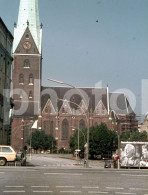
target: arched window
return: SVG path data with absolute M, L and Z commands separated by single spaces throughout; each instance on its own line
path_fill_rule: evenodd
M 24 68 L 29 68 L 30 67 L 30 63 L 28 59 L 27 59 L 25 60 L 24 61 Z
M 50 134 L 53 135 L 53 121 L 51 121 L 50 126 Z
M 79 122 L 79 129 L 84 129 L 85 127 L 85 123 L 83 119 L 82 118 Z
M 62 123 L 62 139 L 64 139 L 64 140 L 68 139 L 68 125 L 69 127 L 68 122 L 65 118 Z
M 23 128 L 24 132 L 24 142 L 23 140 L 24 144 L 28 144 L 27 143 L 29 136 L 29 128 L 27 124 L 25 124 Z
M 32 92 L 31 90 L 29 93 L 29 98 L 32 98 L 33 97 Z
M 21 90 L 20 92 L 20 99 L 24 98 L 23 97 L 23 94 Z
M 33 84 L 34 81 L 33 76 L 31 73 L 29 76 L 29 84 Z
M 26 39 L 29 39 L 29 34 L 27 32 L 26 37 Z
M 19 76 L 19 83 L 24 83 L 24 76 L 25 75 L 21 74 Z
M 46 106 L 45 111 L 45 113 L 49 114 L 48 113 L 48 108 Z

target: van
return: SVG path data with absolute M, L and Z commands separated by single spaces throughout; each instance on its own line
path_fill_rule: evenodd
M 16 160 L 17 155 L 13 148 L 10 146 L 4 145 L 0 145 L 0 166 L 5 166 L 7 162 L 12 162 Z

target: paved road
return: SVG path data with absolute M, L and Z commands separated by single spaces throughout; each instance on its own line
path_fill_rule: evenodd
M 78 194 L 83 195 L 94 194 L 98 194 L 119 195 L 123 194 L 136 195 L 148 195 L 148 170 L 122 170 L 106 169 L 108 170 L 102 169 L 85 169 L 57 168 L 41 167 L 0 167 L 0 195 L 10 194 L 14 195 L 18 194 L 33 195 L 38 194 L 42 195 L 44 194 L 63 195 L 67 194 L 68 195 Z
M 84 161 L 82 160 L 77 159 L 70 154 L 38 154 L 34 154 L 32 155 L 27 155 L 27 161 L 36 166 L 47 167 L 69 167 L 73 168 L 77 167 L 82 168 L 84 167 Z M 104 161 L 99 161 L 95 160 L 95 161 L 90 160 L 89 163 L 89 167 L 92 168 L 104 168 Z

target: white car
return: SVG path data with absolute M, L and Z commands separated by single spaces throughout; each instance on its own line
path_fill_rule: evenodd
M 0 166 L 5 166 L 7 162 L 12 162 L 16 160 L 17 155 L 13 148 L 10 146 L 4 145 L 0 145 Z

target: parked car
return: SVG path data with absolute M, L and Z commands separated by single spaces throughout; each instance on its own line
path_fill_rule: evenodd
M 13 148 L 11 146 L 1 145 L 0 146 L 0 166 L 5 166 L 7 162 L 12 162 L 16 160 L 17 155 Z
M 115 164 L 114 160 L 106 160 L 104 166 L 104 168 L 114 168 Z

